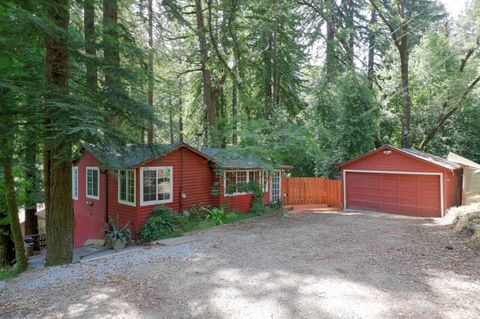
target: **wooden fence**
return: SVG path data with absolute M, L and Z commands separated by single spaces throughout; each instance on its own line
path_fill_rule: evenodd
M 341 207 L 342 203 L 342 185 L 340 180 L 331 180 L 319 177 L 306 177 L 302 178 L 282 178 L 282 199 L 283 203 L 288 205 L 297 204 L 326 204 L 333 207 Z

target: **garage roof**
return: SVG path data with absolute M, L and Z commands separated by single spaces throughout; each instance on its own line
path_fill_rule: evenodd
M 339 164 L 338 166 L 339 168 L 368 156 L 374 153 L 382 151 L 386 149 L 389 149 L 397 151 L 409 156 L 428 162 L 437 166 L 451 170 L 457 169 L 461 167 L 459 164 L 438 156 L 410 148 L 397 148 L 390 145 L 384 145 L 370 152 L 361 155 L 355 158 L 345 162 Z

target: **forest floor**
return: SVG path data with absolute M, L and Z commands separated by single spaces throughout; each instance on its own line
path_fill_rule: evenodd
M 441 224 L 439 220 L 350 211 L 346 212 L 296 214 L 286 217 L 279 214 L 260 217 L 240 223 L 206 229 L 181 237 L 164 240 L 161 245 L 138 247 L 118 254 L 65 266 L 47 268 L 28 272 L 7 281 L 0 288 L 0 313 L 2 318 L 72 317 L 77 318 L 129 318 L 133 317 L 200 318 L 363 318 L 478 318 L 480 314 L 480 256 L 447 226 Z

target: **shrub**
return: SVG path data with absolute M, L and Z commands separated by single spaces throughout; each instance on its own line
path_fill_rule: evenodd
M 190 220 L 193 221 L 199 221 L 204 220 L 209 216 L 208 212 L 205 207 L 199 205 L 190 208 L 184 212 L 184 214 L 188 215 Z
M 161 215 L 152 215 L 145 224 L 142 229 L 139 237 L 141 241 L 145 242 L 149 242 L 167 237 L 169 235 L 174 231 L 174 225 L 170 215 L 165 217 Z
M 169 220 L 173 220 L 176 213 L 172 209 L 165 206 L 155 206 L 152 211 L 152 216 L 162 216 L 164 219 Z

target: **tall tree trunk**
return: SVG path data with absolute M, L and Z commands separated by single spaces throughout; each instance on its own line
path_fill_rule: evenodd
M 27 268 L 27 260 L 25 254 L 23 238 L 21 232 L 17 206 L 12 168 L 13 141 L 12 120 L 11 110 L 8 109 L 5 99 L 6 89 L 0 87 L 0 165 L 3 170 L 4 180 L 4 189 L 6 198 L 7 212 L 0 212 L 0 218 L 4 218 L 8 216 L 9 224 L 0 224 L 0 265 L 5 266 L 10 265 L 15 258 L 16 264 L 17 271 L 22 271 Z
M 402 44 L 399 49 L 400 57 L 401 71 L 402 93 L 402 108 L 403 112 L 402 117 L 402 135 L 401 146 L 404 148 L 410 148 L 410 107 L 409 82 L 409 57 L 407 45 L 407 39 L 403 39 Z
M 62 109 L 57 105 L 68 93 L 68 37 L 69 13 L 69 0 L 50 0 L 48 15 L 49 19 L 61 32 L 54 35 L 47 35 L 46 42 L 46 81 L 47 91 L 45 99 L 47 124 L 45 128 L 46 136 L 45 144 L 47 145 L 48 157 L 48 170 L 44 173 L 49 175 L 46 187 L 48 192 L 46 216 L 47 230 L 47 244 L 46 265 L 54 265 L 71 263 L 73 255 L 73 206 L 71 188 L 71 144 L 58 136 L 57 129 L 62 119 Z M 51 117 L 51 113 L 56 115 Z
M 4 98 L 5 94 L 5 89 L 0 88 L 0 162 L 3 168 L 5 193 L 6 197 L 7 210 L 9 219 L 11 237 L 14 244 L 15 252 L 16 270 L 20 272 L 24 270 L 28 267 L 28 263 L 25 253 L 23 237 L 21 231 L 18 212 L 12 167 L 13 146 L 12 121 L 11 111 L 7 108 L 6 103 Z M 8 251 L 3 254 L 8 255 Z M 3 248 L 8 249 L 8 247 Z
M 235 145 L 238 143 L 238 137 L 237 133 L 238 129 L 238 121 L 237 117 L 238 109 L 237 111 L 238 91 L 238 81 L 236 73 L 233 78 L 232 91 L 232 124 L 233 122 L 232 129 L 232 144 Z
M 279 104 L 280 100 L 280 76 L 279 72 L 278 45 L 278 29 L 279 27 L 278 16 L 277 16 L 274 21 L 273 47 L 273 101 L 275 108 L 274 112 L 277 112 L 277 108 Z
M 148 74 L 148 88 L 147 92 L 148 98 L 148 105 L 150 106 L 152 113 L 153 117 L 153 100 L 154 72 L 153 67 L 154 69 L 153 42 L 153 9 L 152 0 L 148 0 L 148 33 L 149 51 Z M 153 130 L 154 132 L 153 125 L 153 119 L 149 117 L 148 121 L 147 136 L 147 143 L 152 144 L 153 142 L 153 135 L 154 137 Z
M 184 142 L 183 122 L 183 113 L 182 100 L 180 97 L 179 102 L 179 138 L 179 142 L 182 143 Z
M 5 185 L 5 189 L 8 213 L 10 222 L 10 231 L 15 249 L 15 267 L 17 271 L 24 271 L 28 266 L 27 258 L 25 252 L 23 237 L 21 231 L 18 213 L 18 209 L 16 199 L 12 169 L 12 152 L 4 152 L 1 159 L 4 172 Z M 3 150 L 6 149 L 8 141 L 0 142 L 0 144 Z
M 272 78 L 272 42 L 270 36 L 269 31 L 266 31 L 265 38 L 264 61 L 265 72 L 264 79 L 264 85 L 265 107 L 265 111 L 269 116 L 271 112 L 271 106 L 273 97 Z
M 112 102 L 119 93 L 120 89 L 119 69 L 120 65 L 120 53 L 118 29 L 118 5 L 117 0 L 103 0 L 103 39 L 104 61 L 107 66 L 104 71 L 105 75 L 105 87 L 107 99 L 111 100 L 107 104 L 107 108 L 112 114 L 116 114 L 115 108 Z M 118 127 L 120 124 L 120 118 L 117 114 L 110 117 L 110 122 L 113 127 Z
M 214 146 L 217 146 L 219 142 L 218 135 L 218 126 L 216 112 L 216 101 L 217 95 L 211 79 L 211 73 L 208 66 L 209 56 L 207 46 L 205 26 L 203 12 L 202 0 L 195 0 L 196 21 L 197 27 L 197 32 L 200 55 L 200 62 L 202 74 L 203 94 L 206 111 L 207 126 L 206 124 L 207 133 L 206 136 L 209 137 L 210 142 L 209 143 Z
M 375 36 L 376 31 L 372 29 L 377 23 L 376 11 L 372 8 L 368 29 L 368 60 L 367 65 L 368 83 L 369 89 L 373 89 L 374 80 L 375 72 L 375 45 L 376 41 Z
M 334 80 L 336 75 L 337 61 L 335 46 L 334 16 L 334 5 L 333 0 L 325 0 L 326 20 L 325 18 L 326 26 L 326 81 L 331 84 Z
M 173 144 L 174 144 L 175 140 L 174 139 L 174 135 L 173 112 L 171 103 L 171 99 L 169 99 L 170 104 L 169 111 L 169 125 L 170 139 L 170 143 Z
M 37 180 L 36 159 L 37 149 L 37 140 L 35 131 L 31 124 L 27 125 L 26 140 L 26 144 L 24 157 L 25 163 L 25 178 L 26 182 L 25 191 L 26 198 L 25 205 L 25 235 L 31 235 L 38 234 L 38 219 L 36 214 L 37 212 L 37 191 L 38 187 Z
M 87 56 L 86 65 L 86 79 L 87 87 L 91 93 L 97 93 L 97 87 L 98 77 L 96 63 L 96 45 L 95 22 L 95 0 L 84 0 L 84 24 L 85 46 L 85 51 Z

